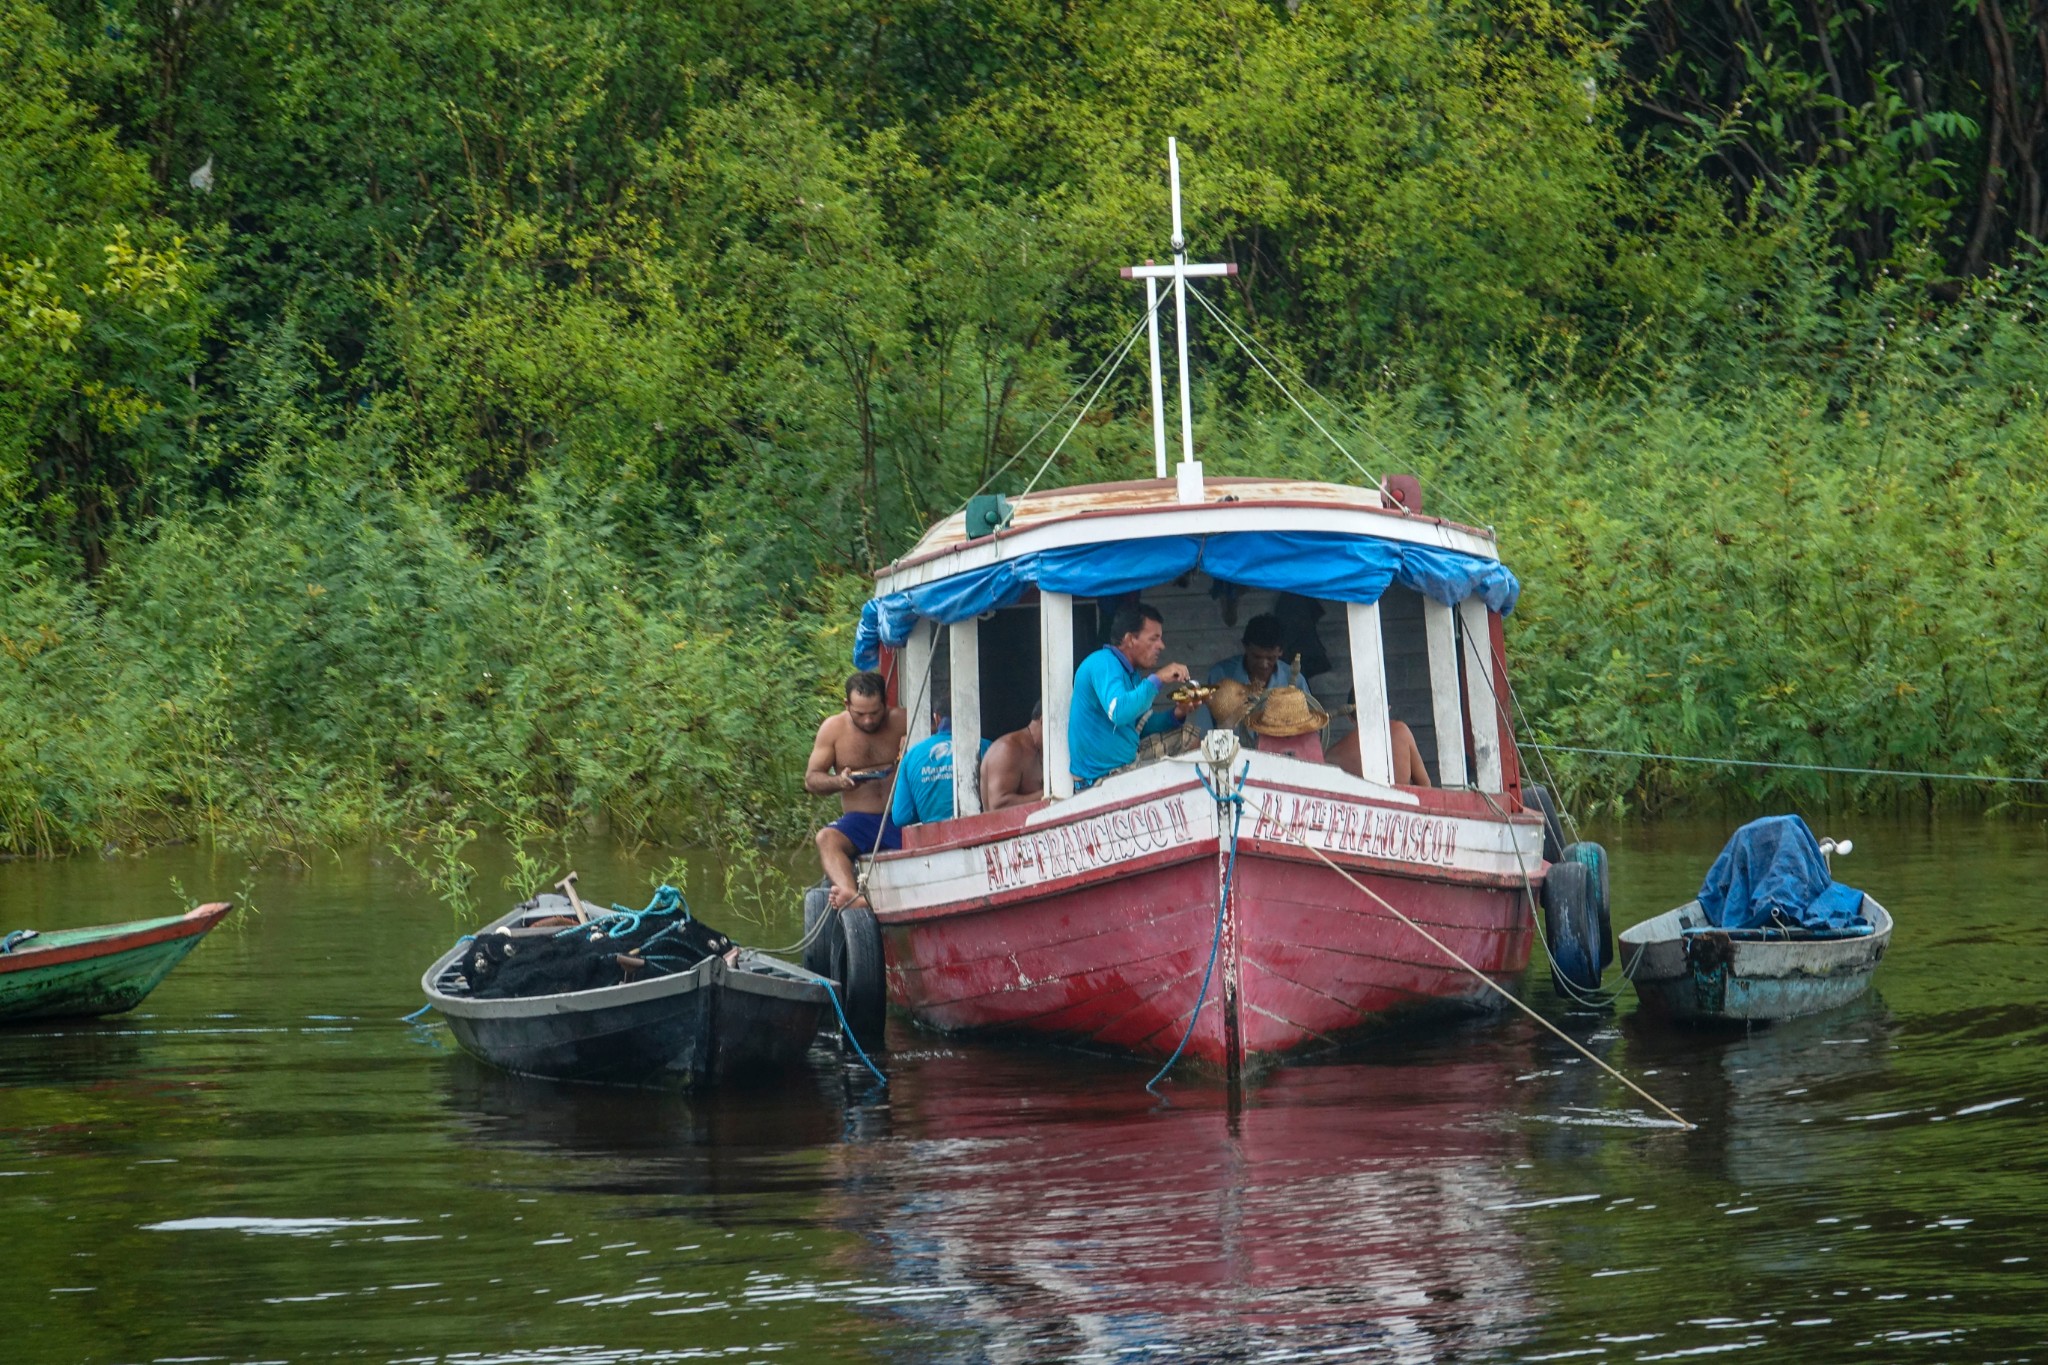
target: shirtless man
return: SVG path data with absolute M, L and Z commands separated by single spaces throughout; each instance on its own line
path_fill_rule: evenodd
M 980 788 L 983 810 L 988 811 L 1039 801 L 1043 795 L 1043 724 L 1040 706 L 1034 705 L 1027 727 L 1004 735 L 993 744 L 981 761 Z
M 880 674 L 865 671 L 852 674 L 845 686 L 845 709 L 820 724 L 804 777 L 805 790 L 815 795 L 839 795 L 843 814 L 818 832 L 815 841 L 830 888 L 829 903 L 834 908 L 844 907 L 858 898 L 853 860 L 880 849 L 900 848 L 900 832 L 887 819 L 895 764 L 906 732 L 905 711 L 887 705 L 885 680 Z
M 1411 729 L 1403 721 L 1391 720 L 1390 725 L 1395 785 L 1427 788 L 1432 785 L 1426 767 Z M 1362 776 L 1362 763 L 1357 730 L 1353 729 L 1326 752 L 1326 761 L 1355 776 Z

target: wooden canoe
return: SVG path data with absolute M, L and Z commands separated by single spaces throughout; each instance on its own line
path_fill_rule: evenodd
M 557 1080 L 634 1085 L 741 1083 L 770 1079 L 801 1063 L 831 1007 L 828 982 L 810 972 L 749 948 L 707 958 L 690 969 L 593 989 L 507 998 L 471 998 L 459 969 L 467 946 L 459 942 L 427 969 L 420 983 L 428 1001 L 447 1021 L 461 1048 L 480 1060 L 512 1073 Z M 526 921 L 559 917 L 569 906 L 565 900 L 545 895 L 479 931 L 524 933 Z
M 1871 931 L 1858 934 L 1715 929 L 1695 901 L 1630 927 L 1619 936 L 1618 958 L 1646 1011 L 1676 1020 L 1761 1022 L 1794 1018 L 1843 1005 L 1863 994 L 1889 943 L 1893 920 L 1881 905 L 1866 894 L 1862 909 Z
M 137 1006 L 209 931 L 231 911 L 230 902 L 205 904 L 182 915 L 69 930 L 46 931 L 16 944 L 0 958 L 0 1022 L 116 1014 Z

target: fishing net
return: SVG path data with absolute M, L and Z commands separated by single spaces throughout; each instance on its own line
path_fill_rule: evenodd
M 590 990 L 687 970 L 733 947 L 729 939 L 692 915 L 677 889 L 663 885 L 645 909 L 637 911 L 620 906 L 585 923 L 578 921 L 565 897 L 538 897 L 516 907 L 527 914 L 518 929 L 501 929 L 479 934 L 470 944 L 458 971 L 473 998 L 500 999 Z

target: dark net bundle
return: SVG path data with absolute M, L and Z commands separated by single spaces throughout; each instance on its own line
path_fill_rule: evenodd
M 663 886 L 647 908 L 636 912 L 618 907 L 586 924 L 572 922 L 481 934 L 472 941 L 460 969 L 471 996 L 488 1000 L 590 990 L 687 970 L 733 947 L 728 938 L 692 916 L 675 888 Z M 538 900 L 520 908 L 539 909 Z

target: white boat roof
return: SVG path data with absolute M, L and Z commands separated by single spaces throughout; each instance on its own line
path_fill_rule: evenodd
M 1497 562 L 1497 547 L 1493 532 L 1390 506 L 1379 489 L 1305 480 L 1214 477 L 1206 479 L 1202 503 L 1179 503 L 1175 479 L 1152 479 L 1085 485 L 1035 492 L 1012 499 L 1011 525 L 994 535 L 968 539 L 964 508 L 932 526 L 909 552 L 877 573 L 877 595 L 909 589 L 1034 551 L 1152 537 L 1240 531 L 1302 531 L 1344 534 L 1433 546 Z

